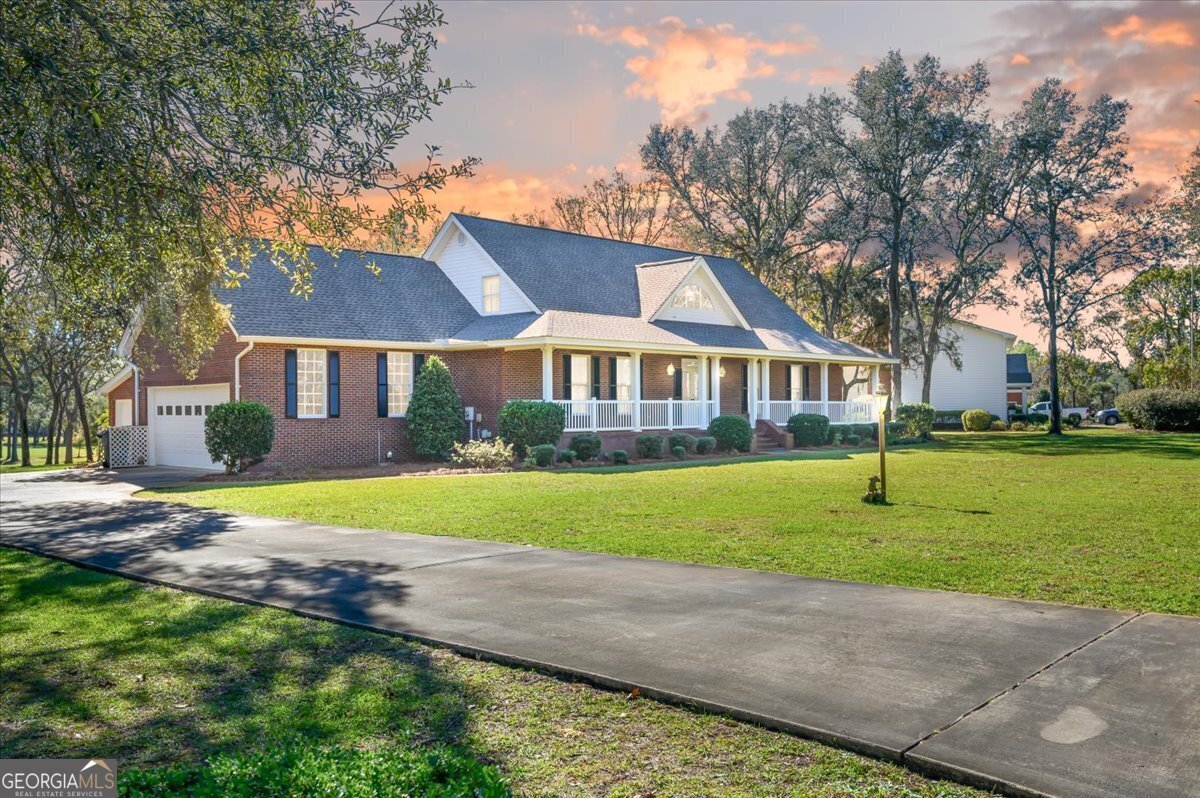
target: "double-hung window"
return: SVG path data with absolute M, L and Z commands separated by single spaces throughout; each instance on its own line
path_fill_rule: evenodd
M 615 357 L 616 374 L 614 381 L 616 390 L 616 394 L 613 398 L 623 403 L 617 407 L 620 414 L 631 414 L 631 406 L 629 402 L 633 399 L 632 388 L 632 358 L 628 357 Z
M 592 372 L 591 363 L 591 357 L 587 355 L 571 355 L 571 370 L 570 397 L 571 401 L 585 401 L 592 398 L 592 391 L 591 376 Z
M 400 417 L 406 415 L 409 402 L 411 397 L 413 384 L 413 356 L 411 352 L 387 352 L 387 412 L 390 417 Z
M 790 371 L 789 380 L 789 401 L 796 402 L 803 400 L 805 391 L 805 370 L 801 364 L 789 364 L 788 367 Z
M 483 313 L 498 313 L 500 310 L 500 294 L 501 286 L 499 274 L 482 277 L 482 305 Z
M 326 416 L 326 401 L 328 388 L 326 371 L 328 356 L 325 350 L 317 349 L 297 349 L 296 354 L 296 385 L 297 417 L 302 418 L 322 418 Z

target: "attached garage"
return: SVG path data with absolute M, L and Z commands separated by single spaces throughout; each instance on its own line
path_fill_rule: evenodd
M 148 388 L 149 417 L 154 464 L 162 466 L 176 466 L 218 470 L 222 467 L 212 462 L 204 443 L 204 421 L 213 406 L 230 401 L 229 383 L 205 385 Z

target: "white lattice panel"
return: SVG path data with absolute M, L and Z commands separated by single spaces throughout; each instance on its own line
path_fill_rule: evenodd
M 148 428 L 144 426 L 118 426 L 108 428 L 108 445 L 107 454 L 110 467 L 115 468 L 141 466 L 146 464 L 148 457 Z

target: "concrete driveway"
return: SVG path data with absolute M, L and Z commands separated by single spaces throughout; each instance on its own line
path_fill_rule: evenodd
M 140 486 L 181 481 L 187 472 L 145 469 L 106 475 L 48 472 L 0 478 L 3 543 L 136 577 L 403 634 L 502 661 L 532 666 L 675 702 L 694 704 L 904 763 L 916 769 L 1020 795 L 1091 796 L 1200 796 L 1200 619 L 1109 611 L 465 540 L 333 527 L 216 512 L 127 498 Z

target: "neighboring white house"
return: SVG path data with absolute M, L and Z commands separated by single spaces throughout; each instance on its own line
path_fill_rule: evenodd
M 931 380 L 930 404 L 940 410 L 984 409 L 1002 418 L 1006 418 L 1008 381 L 1007 350 L 1016 340 L 1016 335 L 964 321 L 956 321 L 946 326 L 944 335 L 953 335 L 963 369 L 957 370 L 945 353 L 940 353 L 935 360 Z M 919 369 L 905 369 L 903 374 L 902 403 L 913 403 L 922 401 L 922 376 Z

